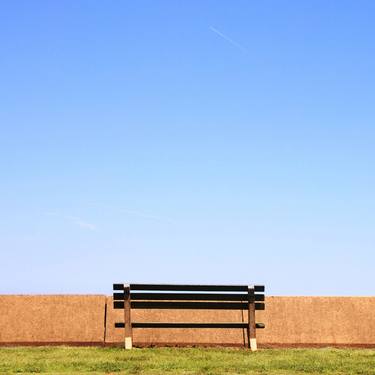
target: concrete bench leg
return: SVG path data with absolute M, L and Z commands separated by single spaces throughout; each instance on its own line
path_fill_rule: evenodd
M 132 349 L 132 337 L 125 337 L 125 349 Z

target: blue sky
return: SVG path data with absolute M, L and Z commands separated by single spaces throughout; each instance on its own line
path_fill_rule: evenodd
M 375 80 L 374 73 L 375 3 L 371 1 L 105 1 L 71 1 L 1 1 L 0 8 L 0 209 L 1 293 L 111 293 L 111 282 L 265 283 L 269 295 L 374 295 L 375 225 Z

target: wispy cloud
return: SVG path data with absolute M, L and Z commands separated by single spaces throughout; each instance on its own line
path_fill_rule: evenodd
M 175 221 L 167 217 L 152 214 L 137 210 L 132 210 L 120 207 L 116 207 L 103 204 L 90 204 L 91 206 L 103 208 L 108 210 L 120 212 L 125 214 L 139 217 L 145 219 L 150 220 L 163 221 L 172 222 Z
M 73 216 L 65 216 L 65 218 L 69 220 L 75 224 L 82 228 L 88 229 L 93 231 L 96 230 L 96 225 L 93 224 L 86 221 L 81 218 Z
M 80 228 L 87 229 L 93 231 L 95 231 L 97 226 L 81 218 L 76 216 L 66 215 L 62 215 L 56 212 L 45 212 L 45 215 L 59 217 L 69 221 L 74 224 L 80 227 Z
M 243 52 L 248 53 L 248 50 L 243 46 L 239 43 L 232 39 L 228 36 L 212 26 L 210 26 L 209 29 L 216 34 L 231 44 L 239 49 Z

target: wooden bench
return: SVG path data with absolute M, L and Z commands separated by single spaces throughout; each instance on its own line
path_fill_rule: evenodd
M 255 322 L 255 310 L 264 310 L 264 286 L 258 285 L 185 285 L 157 284 L 113 284 L 113 297 L 114 309 L 124 309 L 124 322 L 115 323 L 115 327 L 125 329 L 125 349 L 132 349 L 132 329 L 137 328 L 234 328 L 247 329 L 247 345 L 253 351 L 257 350 L 256 333 L 256 328 L 264 328 L 264 324 Z M 247 310 L 247 322 L 219 322 L 215 323 L 169 322 L 132 322 L 131 315 L 131 309 L 172 309 Z

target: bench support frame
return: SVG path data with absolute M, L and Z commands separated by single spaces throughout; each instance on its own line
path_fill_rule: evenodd
M 115 323 L 115 328 L 124 328 L 124 343 L 125 349 L 133 349 L 133 328 L 232 328 L 245 329 L 247 333 L 247 347 L 252 351 L 257 351 L 256 329 L 265 327 L 264 323 L 256 323 L 255 310 L 264 310 L 264 294 L 258 294 L 264 292 L 264 285 L 190 285 L 164 284 L 113 284 L 113 305 L 114 309 L 123 309 L 124 322 Z M 240 310 L 248 312 L 247 321 L 237 322 L 149 322 L 132 322 L 131 315 L 131 309 L 155 309 L 230 310 Z

